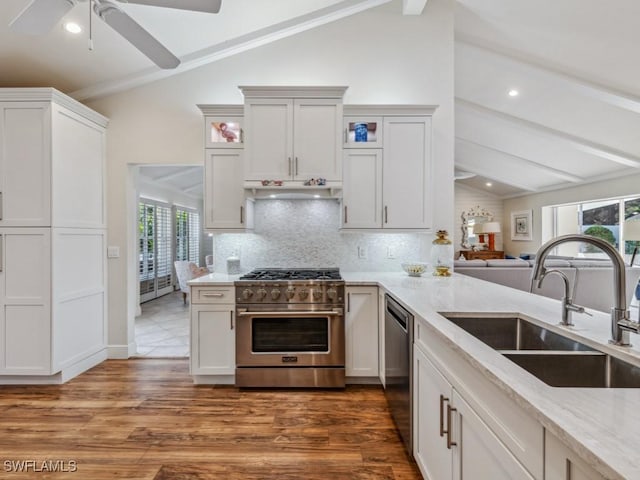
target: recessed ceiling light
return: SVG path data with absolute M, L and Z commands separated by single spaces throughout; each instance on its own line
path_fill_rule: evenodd
M 488 187 L 492 187 L 492 183 L 491 182 L 487 182 L 484 184 Z
M 64 26 L 65 30 L 70 33 L 77 34 L 81 33 L 82 31 L 82 27 L 78 24 L 74 22 L 68 22 L 64 24 Z
M 275 194 L 271 194 L 270 196 L 269 194 L 269 198 L 276 198 L 276 195 Z
M 512 89 L 508 91 L 508 95 L 511 97 L 515 97 L 519 95 L 519 91 L 515 89 Z
M 314 194 L 314 198 L 320 198 L 320 195 L 318 194 Z

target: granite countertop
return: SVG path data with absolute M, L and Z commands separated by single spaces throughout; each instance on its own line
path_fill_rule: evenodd
M 610 318 L 608 314 L 591 310 L 592 316 L 573 314 L 575 327 L 563 327 L 556 325 L 560 318 L 561 306 L 559 301 L 458 274 L 445 278 L 428 275 L 421 277 L 410 277 L 401 272 L 341 272 L 347 285 L 379 285 L 422 320 L 452 348 L 485 376 L 534 417 L 548 430 L 563 441 L 606 478 L 619 479 L 640 479 L 640 465 L 636 460 L 640 444 L 640 389 L 555 388 L 549 386 L 526 372 L 483 343 L 449 322 L 438 312 L 501 313 L 521 314 L 547 324 L 549 328 L 610 354 L 640 364 L 640 339 L 638 335 L 631 334 L 633 347 L 618 347 L 607 344 L 610 334 Z M 239 276 L 214 273 L 191 281 L 189 285 L 232 285 Z

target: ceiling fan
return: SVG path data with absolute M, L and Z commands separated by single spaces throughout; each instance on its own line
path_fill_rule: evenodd
M 47 33 L 79 2 L 89 1 L 95 14 L 161 68 L 166 69 L 176 68 L 180 64 L 180 60 L 113 2 L 108 0 L 31 0 L 24 10 L 10 23 L 10 29 L 22 33 L 36 35 Z M 210 13 L 219 13 L 222 0 L 117 0 L 118 2 Z

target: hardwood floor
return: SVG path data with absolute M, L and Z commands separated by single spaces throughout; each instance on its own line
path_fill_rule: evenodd
M 0 386 L 0 479 L 45 478 L 179 480 L 238 479 L 248 480 L 329 479 L 421 479 L 415 463 L 408 460 L 389 414 L 381 386 L 351 386 L 343 390 L 242 390 L 232 387 L 194 386 L 188 372 L 188 361 L 180 359 L 137 359 L 133 360 L 109 360 L 62 386 Z M 19 461 L 33 461 L 28 472 L 18 473 Z M 77 471 L 69 474 L 74 465 Z

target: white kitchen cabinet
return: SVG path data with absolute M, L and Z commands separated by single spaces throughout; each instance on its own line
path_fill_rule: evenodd
M 235 307 L 231 304 L 207 305 L 191 305 L 191 375 L 235 375 L 235 370 Z
M 105 167 L 105 142 L 107 119 L 76 101 L 51 88 L 2 88 L 0 92 L 0 266 L 0 383 L 61 383 L 106 359 L 106 220 L 104 171 Z
M 370 377 L 377 378 L 379 373 L 378 340 L 378 288 L 374 286 L 348 286 L 346 290 L 345 335 L 345 373 L 346 377 Z
M 433 191 L 433 164 L 431 139 L 432 135 L 431 118 L 434 107 L 406 106 L 345 106 L 350 114 L 378 111 L 384 115 L 378 117 L 352 116 L 345 117 L 345 125 L 351 125 L 353 117 L 371 120 L 382 119 L 382 129 L 376 128 L 377 134 L 383 138 L 379 143 L 383 148 L 375 149 L 368 145 L 359 149 L 353 148 L 356 142 L 349 142 L 349 147 L 343 150 L 343 194 L 342 229 L 353 229 L 432 230 L 434 204 Z
M 414 436 L 414 455 L 417 463 L 425 478 L 429 480 L 444 479 L 453 479 L 457 480 L 485 478 L 494 480 L 530 480 L 534 478 L 492 431 L 489 427 L 433 364 L 417 344 L 414 348 L 414 424 L 417 430 Z
M 345 87 L 300 87 L 296 88 L 278 87 L 240 87 L 245 97 L 245 113 L 246 133 L 245 180 L 250 181 L 270 180 L 299 181 L 321 178 L 331 181 L 340 181 L 342 177 L 342 139 L 341 135 L 342 119 L 342 99 Z
M 342 228 L 367 229 L 373 229 L 382 227 L 382 150 L 378 149 L 344 149 L 343 172 L 342 224 Z
M 591 467 L 586 464 L 581 458 L 552 434 L 547 431 L 545 433 L 545 480 L 604 480 L 605 477 L 601 475 Z
M 382 130 L 383 118 L 380 116 L 373 116 L 361 115 L 359 116 L 345 116 L 343 123 L 343 148 L 383 148 L 383 139 Z M 345 109 L 349 107 L 345 106 Z
M 195 376 L 194 380 L 198 383 L 197 376 L 204 375 L 215 376 L 216 383 L 233 383 L 235 372 L 235 311 L 234 286 L 191 286 L 190 325 L 191 329 L 190 336 L 190 364 L 191 374 Z M 226 378 L 226 382 L 219 379 Z
M 383 200 L 383 227 L 399 229 L 432 229 L 433 207 L 434 209 L 431 134 L 431 117 L 425 116 L 416 117 L 384 117 L 384 152 L 382 196 Z
M 0 374 L 29 375 L 49 375 L 51 371 L 51 233 L 49 228 L 0 228 Z
M 204 129 L 205 141 L 205 148 L 222 148 L 227 149 L 240 148 L 244 148 L 244 135 L 243 124 L 244 120 L 238 107 L 234 105 L 229 107 L 227 111 L 221 112 L 219 109 L 216 115 L 205 115 Z
M 243 151 L 239 149 L 205 149 L 205 182 L 204 186 L 205 196 L 204 207 L 205 211 L 204 228 L 208 230 L 241 230 L 253 228 L 253 202 L 246 199 L 243 184 Z
M 414 457 L 425 480 L 448 480 L 453 478 L 453 450 L 447 447 L 445 431 L 448 427 L 446 416 L 446 407 L 452 396 L 452 387 L 446 379 L 432 364 L 420 348 L 414 345 L 413 356 L 414 382 L 413 398 L 414 424 L 414 443 L 413 447 Z

